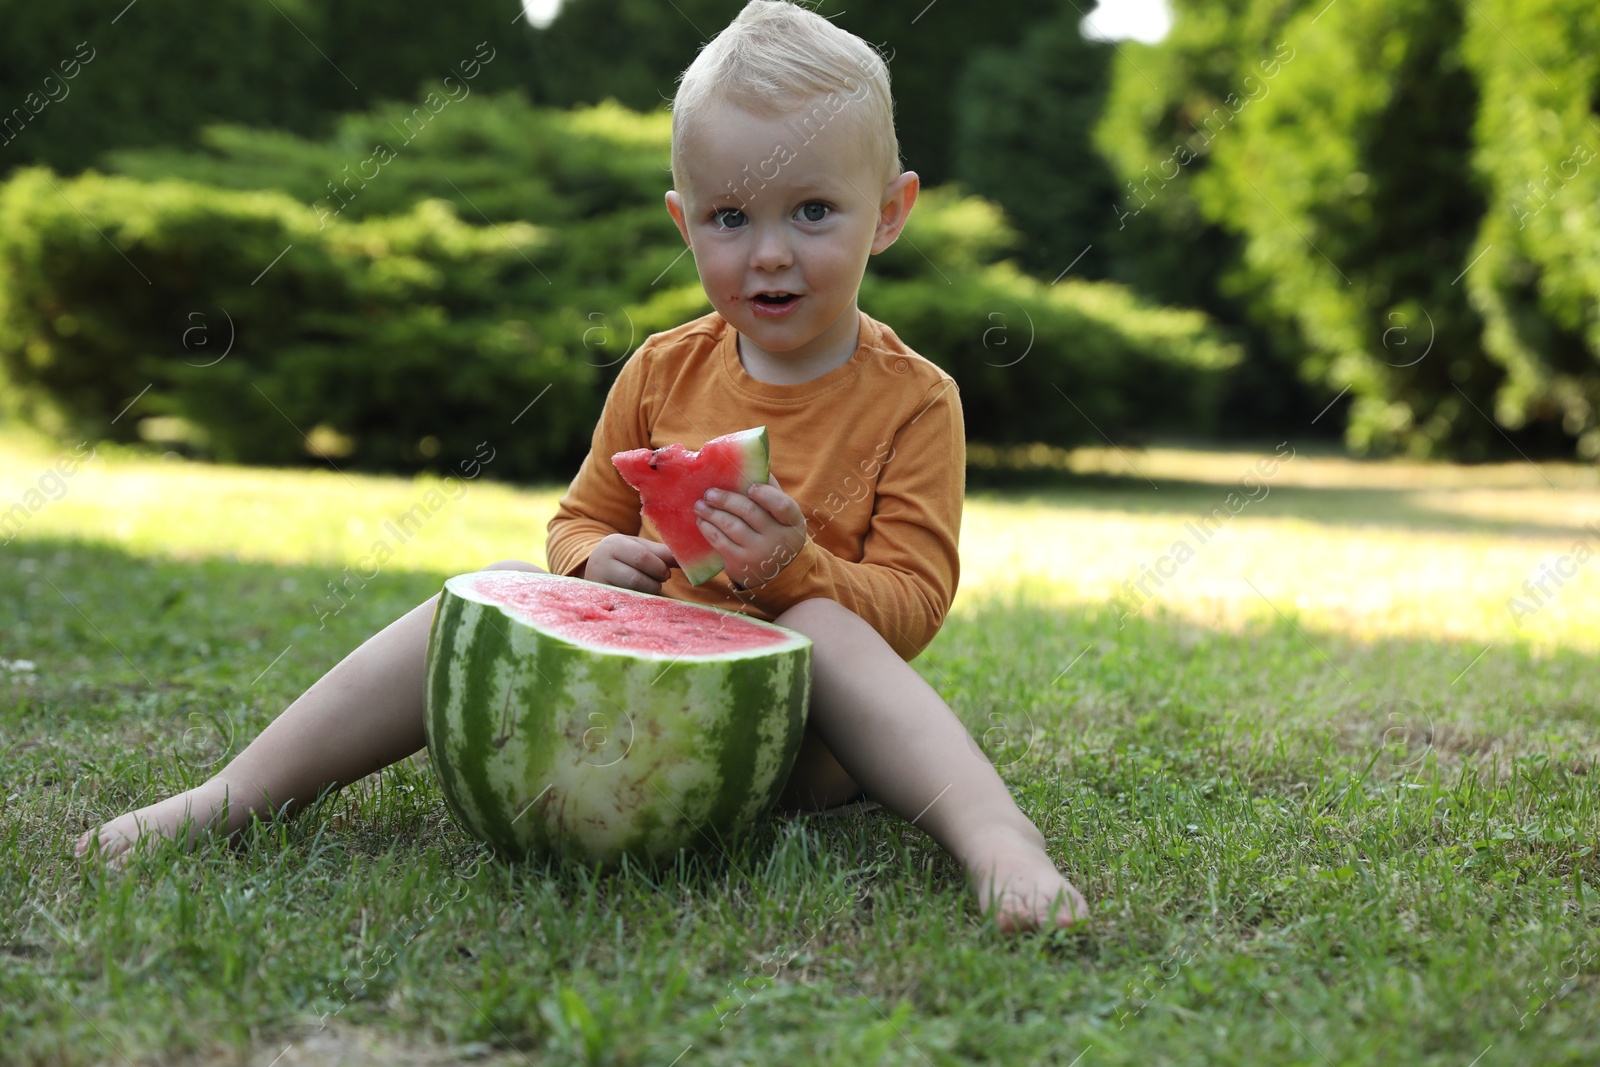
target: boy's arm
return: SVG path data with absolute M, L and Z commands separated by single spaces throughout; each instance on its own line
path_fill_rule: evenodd
M 958 540 L 964 488 L 965 463 L 964 430 L 959 397 L 953 382 L 945 380 L 931 392 L 923 409 L 896 432 L 876 488 L 873 513 L 860 562 L 847 562 L 808 539 L 797 555 L 766 583 L 737 594 L 773 616 L 806 599 L 824 598 L 836 601 L 870 623 L 904 660 L 915 657 L 935 636 L 953 599 L 959 576 Z
M 638 493 L 624 481 L 610 460 L 613 453 L 650 444 L 641 401 L 645 382 L 644 349 L 629 359 L 610 389 L 593 435 L 590 449 L 547 527 L 547 563 L 552 574 L 583 576 L 585 564 L 598 543 L 612 533 L 639 535 L 641 524 Z

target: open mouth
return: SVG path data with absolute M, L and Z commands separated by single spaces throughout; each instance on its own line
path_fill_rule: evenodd
M 762 292 L 754 295 L 753 301 L 770 306 L 781 306 L 789 303 L 798 298 L 796 294 L 785 292 Z

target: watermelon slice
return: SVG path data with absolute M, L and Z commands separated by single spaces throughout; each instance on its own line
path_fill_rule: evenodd
M 741 615 L 576 579 L 531 572 L 492 570 L 450 577 L 444 586 L 431 627 L 425 666 L 425 731 L 431 761 L 449 807 L 465 827 L 507 859 L 560 855 L 612 867 L 624 856 L 653 861 L 736 838 L 751 829 L 781 794 L 801 743 L 807 714 L 812 643 L 799 633 Z
M 656 528 L 692 585 L 701 585 L 724 569 L 724 561 L 699 531 L 694 506 L 711 487 L 742 494 L 752 485 L 769 481 L 769 445 L 765 426 L 715 437 L 695 453 L 676 443 L 661 449 L 644 448 L 616 453 L 611 460 L 626 481 L 640 492 L 643 516 Z

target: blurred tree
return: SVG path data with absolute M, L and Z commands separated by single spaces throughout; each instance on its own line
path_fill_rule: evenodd
M 191 0 L 136 4 L 119 15 L 90 0 L 64 0 L 46 5 L 0 0 L 0 108 L 18 108 L 65 59 L 85 40 L 96 56 L 67 90 L 77 99 L 28 116 L 29 135 L 0 145 L 0 173 L 30 161 L 72 170 L 88 166 L 111 148 L 184 143 L 206 123 L 233 122 L 313 134 L 325 133 L 334 115 L 412 96 L 420 82 L 447 76 L 485 40 L 497 55 L 479 82 L 482 89 L 526 88 L 538 102 L 564 107 L 611 98 L 647 111 L 670 102 L 678 76 L 701 45 L 735 16 L 745 0 L 569 0 L 546 31 L 533 31 L 506 0 L 463 0 L 450 6 L 448 17 L 422 0 L 276 1 L 272 4 L 208 5 Z M 916 12 L 908 7 L 855 7 L 840 0 L 823 0 L 816 9 L 880 48 L 891 61 L 903 157 L 930 185 L 947 178 L 952 167 L 950 137 L 957 76 L 976 49 L 1015 42 L 1058 11 L 1072 9 L 1071 0 L 1021 0 L 992 7 L 935 2 Z
M 1167 37 L 1156 46 L 1124 41 L 1119 47 L 1102 120 L 1095 132 L 1096 142 L 1118 175 L 1118 199 L 1103 208 L 1114 224 L 1108 230 L 1108 254 L 1115 260 L 1111 274 L 1162 300 L 1210 308 L 1225 320 L 1240 321 L 1240 307 L 1225 298 L 1218 281 L 1238 258 L 1238 239 L 1202 211 L 1194 193 L 1194 179 L 1211 165 L 1212 141 L 1226 126 L 1206 122 L 1229 94 L 1238 91 L 1238 74 L 1260 58 L 1271 58 L 1282 18 L 1263 17 L 1281 8 L 1257 1 L 1243 6 L 1231 0 L 1173 0 L 1174 23 Z
M 190 0 L 137 3 L 121 10 L 96 0 L 56 0 L 49 4 L 0 1 L 0 175 L 24 163 L 41 162 L 66 171 L 88 167 L 113 148 L 186 143 L 203 125 L 223 121 L 309 133 L 323 133 L 339 113 L 369 107 L 385 98 L 412 99 L 421 82 L 460 73 L 460 63 L 475 60 L 480 41 L 494 60 L 482 65 L 475 87 L 494 90 L 517 85 L 527 76 L 529 26 L 510 20 L 514 8 L 500 0 L 459 0 L 443 20 L 437 6 L 412 0 L 275 0 L 268 4 L 219 4 Z
M 312 76 L 311 62 L 323 62 L 289 24 L 315 25 L 314 5 L 301 0 L 282 0 L 283 15 L 266 5 L 217 5 L 194 0 L 135 5 L 111 23 L 117 11 L 92 0 L 59 0 L 50 4 L 0 0 L 0 110 L 10 117 L 26 115 L 28 94 L 49 95 L 54 82 L 61 84 L 60 96 L 18 128 L 7 125 L 0 153 L 0 173 L 34 160 L 73 170 L 89 165 L 108 147 L 132 144 L 153 144 L 182 139 L 203 122 L 218 116 L 253 124 L 311 128 L 317 108 L 302 87 Z M 64 62 L 78 59 L 76 75 L 66 81 Z
M 841 0 L 821 0 L 810 7 L 880 49 L 889 60 L 903 161 L 929 185 L 949 178 L 953 167 L 951 135 L 959 74 L 978 49 L 1014 43 L 1064 8 L 1072 9 L 1072 0 L 1010 0 L 1003 4 L 857 5 Z M 567 0 L 550 26 L 536 36 L 533 46 L 537 68 L 536 100 L 554 106 L 594 103 L 611 96 L 634 109 L 647 110 L 667 105 L 675 92 L 677 79 L 702 44 L 728 24 L 744 5 L 744 0 L 675 0 L 665 5 L 654 0 Z
M 325 115 L 369 108 L 382 99 L 413 99 L 420 84 L 462 74 L 462 64 L 477 60 L 474 87 L 488 92 L 524 86 L 531 75 L 530 39 L 535 31 L 517 16 L 520 0 L 452 0 L 446 7 L 433 0 L 331 0 L 318 5 L 327 44 L 319 44 L 331 60 L 314 68 L 320 77 L 319 108 Z M 360 87 L 359 97 L 351 90 L 346 78 Z
M 652 111 L 669 105 L 676 88 L 676 79 L 706 41 L 730 21 L 744 4 L 744 0 L 675 0 L 671 3 L 658 3 L 653 0 L 564 0 L 555 19 L 532 39 L 535 79 L 530 89 L 534 102 L 557 107 L 597 103 L 610 97 L 635 110 Z
M 1483 89 L 1476 130 L 1474 161 L 1487 186 L 1490 205 L 1476 243 L 1485 251 L 1463 280 L 1486 324 L 1483 346 L 1508 372 L 1493 412 L 1508 427 L 1558 423 L 1564 433 L 1577 436 L 1580 456 L 1600 458 L 1600 166 L 1600 27 L 1589 0 L 1485 0 L 1467 16 L 1467 53 Z M 1514 25 L 1517 47 L 1509 47 L 1500 30 Z
M 1227 133 L 1225 100 L 1239 93 L 1241 76 L 1252 76 L 1257 96 L 1282 66 L 1273 60 L 1279 32 L 1296 5 L 1259 2 L 1241 5 L 1235 0 L 1176 0 L 1174 26 L 1157 46 L 1125 41 L 1118 44 L 1102 117 L 1094 132 L 1095 143 L 1117 175 L 1117 189 L 1101 206 L 1106 223 L 1094 253 L 1102 256 L 1105 274 L 1160 302 L 1203 309 L 1241 341 L 1246 355 L 1228 381 L 1222 404 L 1231 433 L 1254 437 L 1265 433 L 1338 434 L 1341 422 L 1336 418 L 1311 423 L 1336 390 L 1324 394 L 1303 379 L 1298 369 L 1306 347 L 1292 318 L 1251 313 L 1259 288 L 1233 272 L 1241 256 L 1241 238 L 1203 210 L 1195 192 L 1197 178 L 1210 168 L 1214 139 Z
M 1482 416 L 1503 376 L 1482 350 L 1482 324 L 1455 278 L 1472 257 L 1484 202 L 1470 166 L 1471 130 L 1478 104 L 1478 89 L 1463 62 L 1461 10 L 1456 0 L 1346 0 L 1329 9 L 1310 4 L 1285 25 L 1268 61 L 1278 66 L 1274 79 L 1240 70 L 1231 97 L 1206 116 L 1219 122 L 1210 166 L 1194 185 L 1204 211 L 1244 237 L 1239 275 L 1263 295 L 1262 310 L 1294 323 L 1309 343 L 1303 370 L 1333 390 L 1351 389 L 1347 439 L 1355 449 L 1485 458 L 1506 451 L 1498 427 Z
M 1118 190 L 1115 177 L 1092 143 L 1091 134 L 1103 107 L 1113 49 L 1108 43 L 1086 41 L 1078 29 L 1083 16 L 1068 5 L 1014 47 L 982 49 L 973 56 L 957 86 L 953 143 L 953 176 L 971 190 L 998 203 L 1023 236 L 1018 258 L 1024 267 L 1052 279 L 1090 245 L 1106 246 L 1105 230 L 1116 227 L 1110 210 Z M 1108 259 L 1103 255 L 1083 257 L 1074 268 L 1075 277 L 1107 278 Z
M 1575 398 L 1584 387 L 1528 370 L 1523 379 L 1547 384 L 1507 390 L 1505 366 L 1517 363 L 1479 314 L 1489 296 L 1456 282 L 1492 237 L 1479 232 L 1486 208 L 1486 184 L 1471 164 L 1484 165 L 1479 83 L 1463 52 L 1465 4 L 1457 0 L 1307 2 L 1179 0 L 1173 34 L 1157 47 L 1123 49 L 1099 137 L 1125 183 L 1118 220 L 1129 234 L 1145 228 L 1150 239 L 1110 243 L 1122 262 L 1112 273 L 1168 300 L 1190 300 L 1232 322 L 1225 300 L 1238 298 L 1275 350 L 1293 355 L 1327 398 L 1349 391 L 1347 439 L 1356 449 L 1475 457 L 1571 449 L 1578 401 L 1555 403 L 1555 392 Z M 1545 26 L 1545 45 L 1570 81 L 1558 91 L 1569 125 L 1592 113 L 1593 69 L 1558 20 Z M 1509 71 L 1518 50 L 1493 29 L 1482 29 L 1477 49 Z M 1498 113 L 1516 75 L 1506 74 L 1504 89 L 1484 114 Z M 1543 406 L 1518 397 L 1545 394 Z

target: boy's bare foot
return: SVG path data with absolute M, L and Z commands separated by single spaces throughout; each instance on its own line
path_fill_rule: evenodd
M 1059 872 L 1043 847 L 1042 838 L 1022 834 L 1008 827 L 992 827 L 985 833 L 983 841 L 972 852 L 967 863 L 969 883 L 980 908 L 988 912 L 992 906 L 994 922 L 1002 932 L 1065 928 L 1087 920 L 1090 908 L 1078 890 Z
M 192 820 L 185 845 L 192 848 L 198 838 L 211 831 L 220 818 L 225 801 L 224 790 L 207 784 L 122 815 L 93 830 L 85 832 L 77 842 L 75 852 L 78 857 L 87 857 L 97 839 L 100 857 L 119 867 L 124 865 L 141 839 L 158 837 L 175 840 L 186 821 Z

